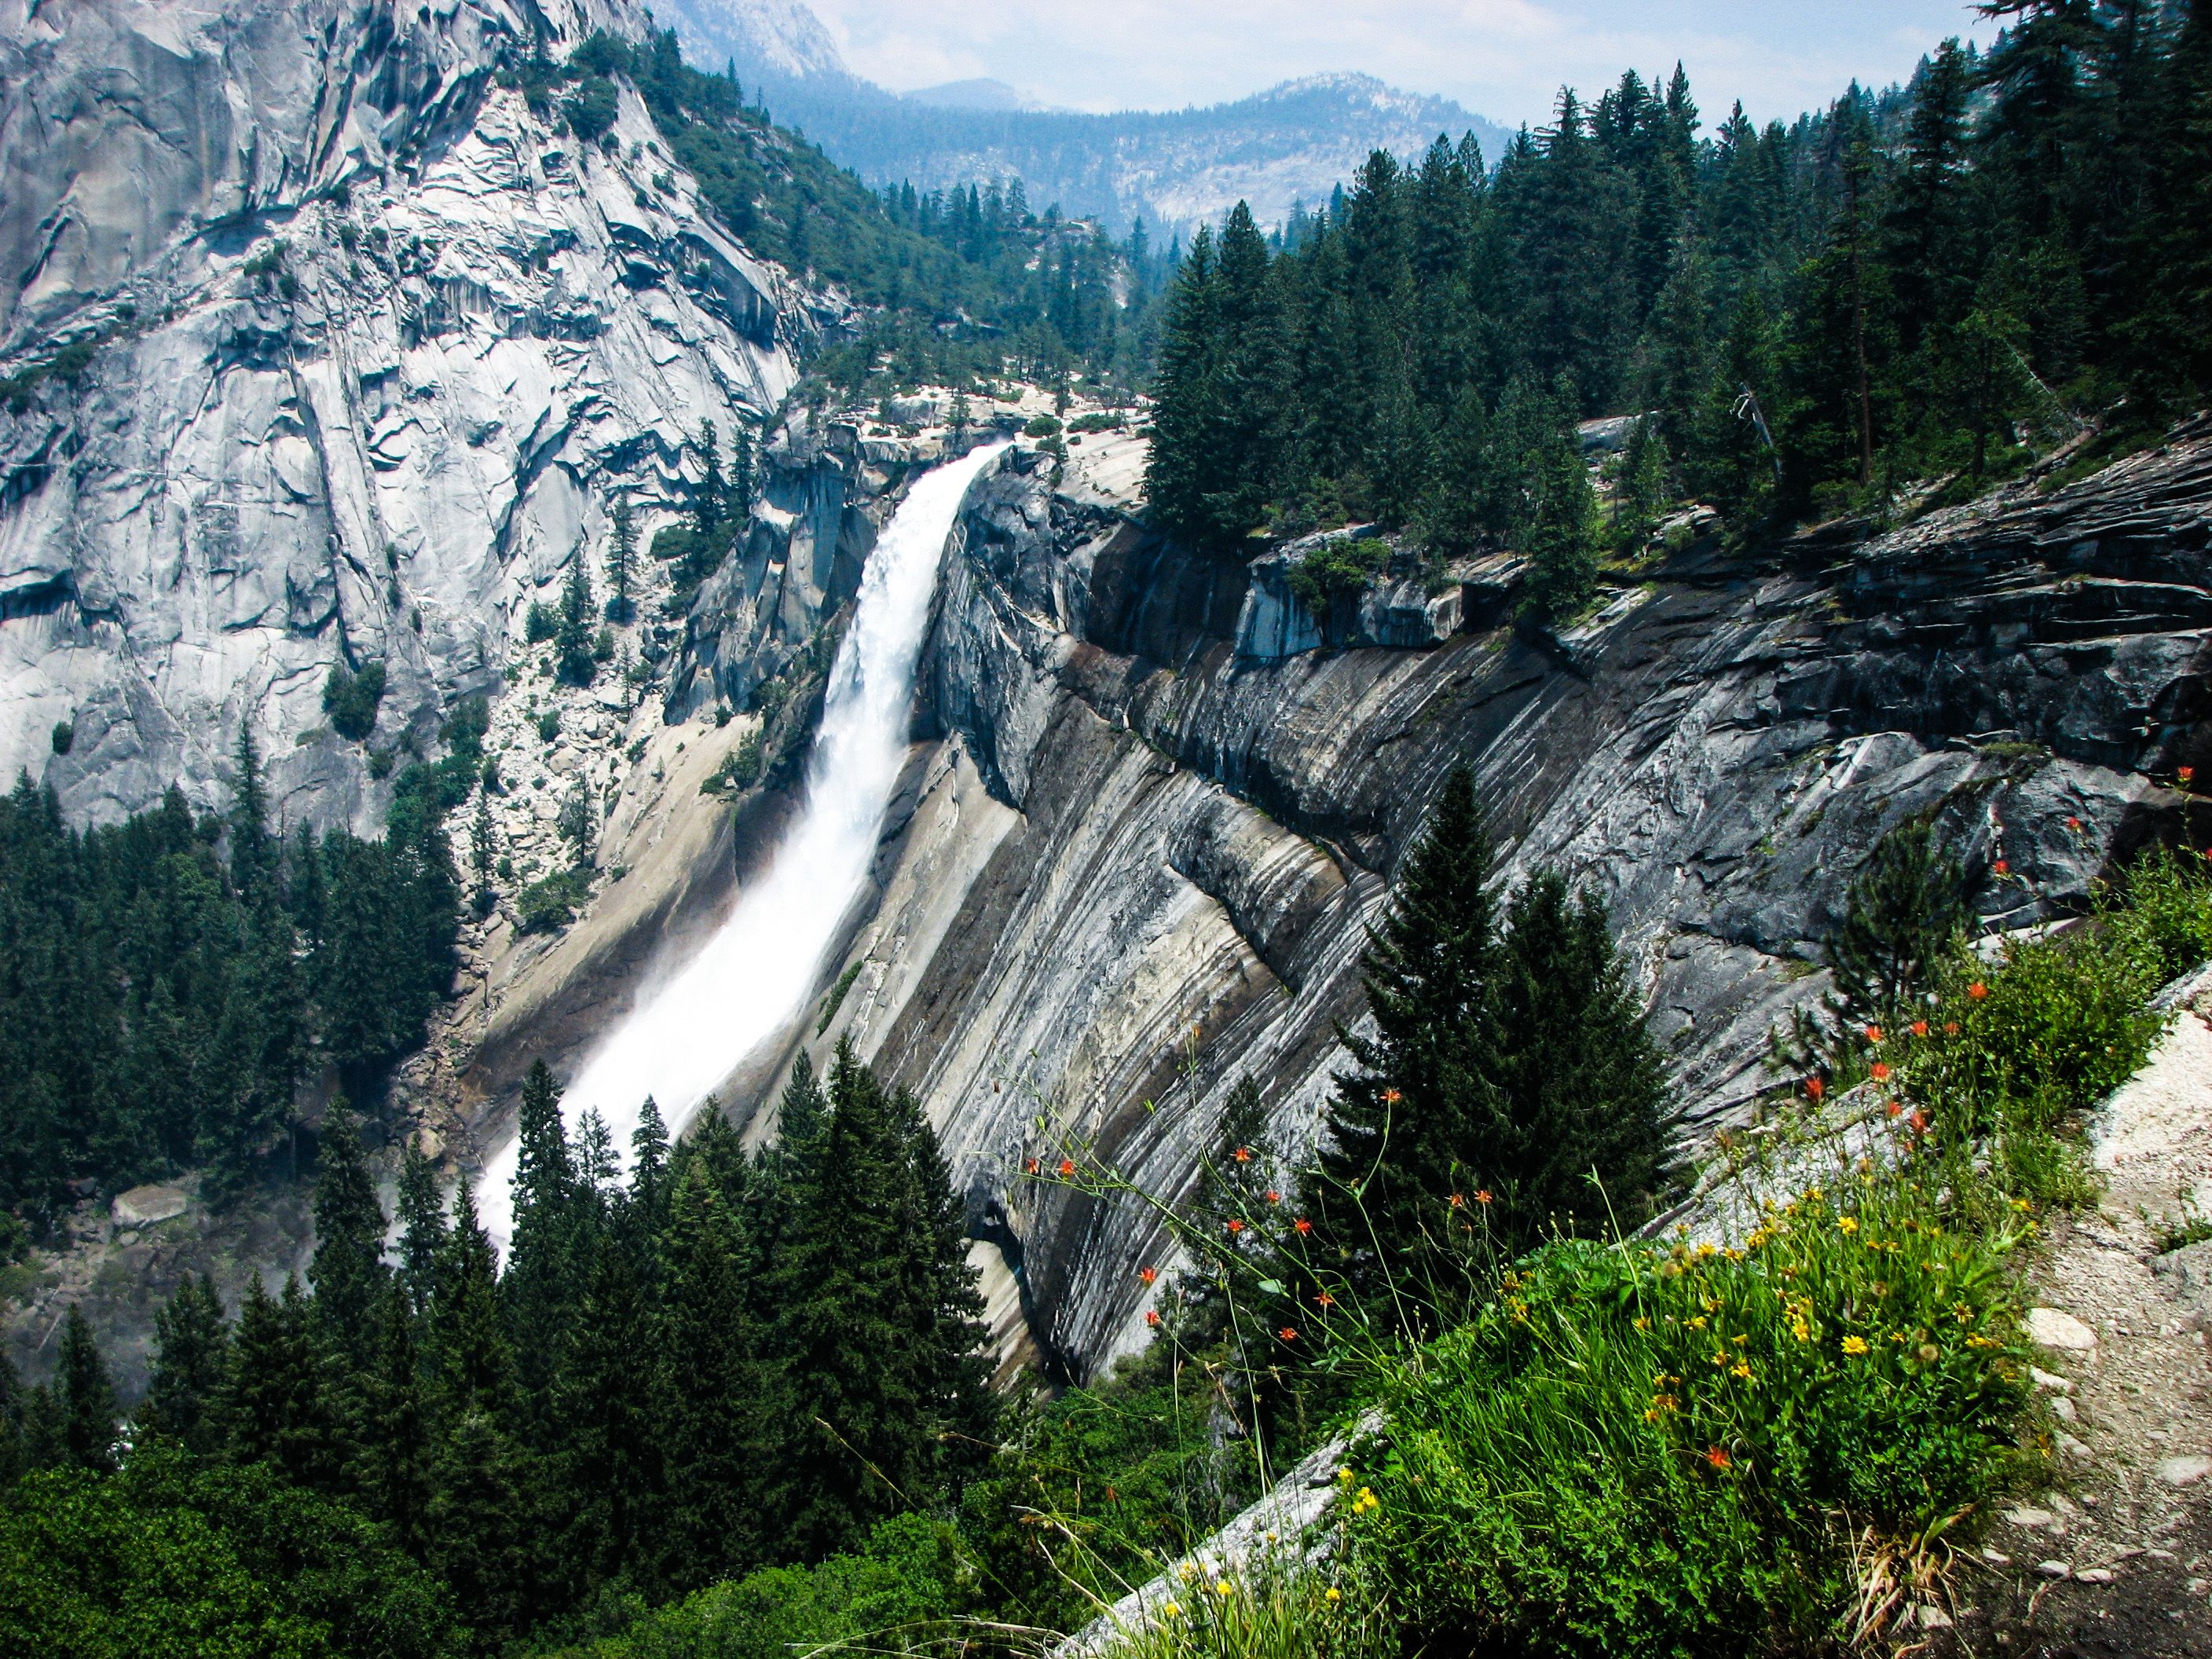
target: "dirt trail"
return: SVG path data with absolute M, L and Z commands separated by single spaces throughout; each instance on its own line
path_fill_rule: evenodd
M 2156 1659 L 2212 1656 L 2212 1360 L 2206 1331 L 2212 1327 L 2212 971 L 2176 988 L 2177 1018 L 2147 1066 L 2100 1110 L 2089 1130 L 2093 1157 L 2106 1187 L 2098 1208 L 2055 1220 L 2047 1255 L 2032 1279 L 2030 1329 L 2040 1350 L 2035 1378 L 2047 1410 L 2053 1480 L 2049 1491 L 2008 1504 L 1956 1588 L 1961 1606 L 1956 1639 L 1974 1654 Z M 2195 1222 L 2207 1240 L 2179 1248 Z

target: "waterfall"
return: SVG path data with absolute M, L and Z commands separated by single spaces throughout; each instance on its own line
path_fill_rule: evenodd
M 760 878 L 741 890 L 727 918 L 696 955 L 642 992 L 635 1006 L 599 1044 L 565 1093 L 562 1113 L 573 1133 L 586 1110 L 597 1109 L 625 1155 L 645 1098 L 653 1097 L 674 1133 L 760 1045 L 787 1028 L 819 980 L 830 945 L 869 873 L 891 791 L 903 761 L 915 676 L 945 544 L 972 483 L 1005 447 L 995 444 L 919 477 L 884 529 L 865 568 L 850 625 L 837 650 L 807 771 L 801 812 Z M 477 1199 L 485 1225 L 503 1252 L 511 1228 L 511 1191 L 519 1146 L 510 1139 L 480 1176 Z

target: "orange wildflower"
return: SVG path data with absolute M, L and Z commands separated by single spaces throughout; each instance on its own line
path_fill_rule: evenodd
M 1269 1205 L 1279 1203 L 1281 1195 L 1278 1190 L 1269 1189 L 1262 1196 Z
M 1059 1166 L 1058 1173 L 1063 1177 L 1072 1177 L 1077 1171 L 1072 1160 L 1063 1158 Z
M 1717 1444 L 1711 1447 L 1705 1455 L 1705 1460 L 1716 1470 L 1727 1470 L 1732 1467 L 1732 1458 L 1725 1448 Z
M 1147 1310 L 1146 1316 L 1146 1322 L 1149 1327 L 1157 1328 L 1161 1324 L 1161 1317 L 1158 1310 Z
M 1887 1103 L 1885 1109 L 1886 1116 L 1893 1120 L 1903 1115 L 1904 1107 L 1898 1102 L 1892 1100 Z
M 1279 1329 L 1279 1337 L 1285 1343 L 1293 1342 L 1297 1340 L 1298 1333 L 1294 1328 L 1284 1327 Z
M 1158 1276 L 1156 1269 L 1148 1265 L 1139 1267 L 1138 1276 L 1142 1283 L 1149 1286 L 1156 1281 Z
M 1908 1121 L 1911 1128 L 1917 1133 L 1924 1133 L 1929 1126 L 1929 1120 L 1924 1111 L 1915 1109 Z
M 1449 1206 L 1455 1209 L 1463 1207 L 1465 1201 L 1464 1194 L 1455 1193 L 1449 1195 Z
M 1945 1023 L 1944 1030 L 1946 1035 L 1954 1036 L 1960 1034 L 1961 1028 L 1957 1021 L 1950 1021 Z
M 1967 994 L 1971 1000 L 1978 1001 L 1986 999 L 1989 994 L 1988 988 L 1984 982 L 1978 981 L 1970 984 L 1967 989 Z
M 1038 1174 L 1040 1170 L 1040 1160 L 1036 1158 L 1030 1158 L 1026 1161 L 1025 1169 L 1027 1174 L 1033 1176 Z
M 2194 769 L 2191 766 L 2183 766 L 2177 770 L 2177 779 L 2185 787 L 2192 784 L 2194 776 Z
M 1389 1088 L 1385 1091 L 1382 1097 L 1383 1102 L 1388 1105 L 1395 1106 L 1401 1102 L 1402 1097 L 1401 1091 L 1395 1088 Z
M 1870 1024 L 1865 1028 L 1865 1037 L 1869 1042 L 1878 1044 L 1885 1039 L 1881 1028 L 1878 1025 Z
M 1309 1235 L 1312 1230 L 1312 1224 L 1309 1219 L 1304 1217 L 1298 1217 L 1294 1223 L 1294 1230 L 1301 1236 Z
M 1870 1075 L 1875 1082 L 1886 1082 L 1892 1074 L 1892 1069 L 1886 1062 L 1875 1061 L 1870 1068 Z
M 1913 1036 L 1924 1038 L 1929 1034 L 1929 1023 L 1924 1019 L 1913 1021 L 1911 1028 Z
M 1314 1299 L 1318 1306 L 1325 1308 L 1334 1304 L 1334 1299 L 1331 1294 L 1323 1291 L 1317 1294 Z
M 1476 1203 L 1486 1206 L 1492 1201 L 1492 1195 L 1488 1189 L 1480 1189 L 1474 1194 Z
M 1994 872 L 2001 877 L 2009 874 L 2010 869 L 2008 861 L 2000 858 L 1993 865 Z
M 1241 1218 L 1232 1218 L 1227 1222 L 1227 1231 L 1233 1235 L 1241 1233 L 1244 1229 L 1244 1224 Z
M 1821 1079 L 1816 1076 L 1808 1079 L 1805 1085 L 1805 1091 L 1808 1098 L 1816 1103 L 1821 1100 L 1825 1094 L 1825 1084 Z
M 1252 1156 L 1249 1147 L 1239 1146 L 1233 1153 L 1234 1160 L 1239 1163 L 1249 1163 Z
M 2066 820 L 2066 824 L 2069 830 L 2078 834 L 2082 829 L 2082 822 L 2079 817 L 2070 816 Z

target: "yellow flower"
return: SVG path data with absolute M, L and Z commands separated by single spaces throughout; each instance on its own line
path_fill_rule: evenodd
M 1217 1582 L 1214 1587 L 1217 1595 L 1223 1597 L 1227 1597 L 1234 1595 L 1234 1587 L 1230 1581 L 1224 1579 Z
M 1688 1322 L 1690 1328 L 1702 1330 L 1707 1328 L 1708 1322 L 1705 1316 L 1699 1315 Z
M 1162 1613 L 1164 1618 L 1172 1619 L 1179 1616 L 1182 1610 L 1179 1603 L 1170 1599 L 1162 1606 Z
M 1837 1224 L 1838 1230 L 1848 1235 L 1857 1232 L 1859 1225 L 1857 1219 L 1854 1216 L 1846 1215 L 1839 1218 Z
M 1339 1589 L 1332 1585 L 1324 1591 L 1324 1600 L 1333 1605 L 1341 1601 L 1342 1595 Z
M 1354 1477 L 1353 1470 L 1348 1466 L 1342 1466 L 1338 1469 L 1336 1476 L 1339 1481 L 1348 1484 Z
M 1845 1337 L 1842 1343 L 1843 1352 L 1848 1355 L 1857 1356 L 1866 1354 L 1869 1346 L 1863 1338 L 1854 1334 Z
M 1634 1326 L 1638 1330 L 1648 1332 L 1652 1327 L 1649 1317 L 1639 1316 L 1634 1322 Z
M 1753 1372 L 1747 1363 L 1740 1362 L 1731 1369 L 1732 1375 L 1747 1381 L 1752 1380 Z

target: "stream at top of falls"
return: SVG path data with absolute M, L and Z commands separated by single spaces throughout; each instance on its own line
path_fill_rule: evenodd
M 971 484 L 1006 447 L 994 444 L 920 477 L 884 528 L 866 564 L 850 624 L 836 652 L 808 766 L 802 808 L 762 875 L 740 890 L 727 917 L 696 954 L 647 982 L 633 1007 L 597 1044 L 564 1094 L 562 1114 L 573 1136 L 589 1110 L 599 1114 L 625 1159 L 646 1099 L 653 1098 L 673 1136 L 760 1046 L 784 1032 L 814 992 L 830 949 L 870 872 L 893 787 L 908 750 L 908 724 L 916 670 L 945 550 Z M 476 1198 L 484 1226 L 503 1255 L 509 1239 L 519 1144 L 510 1138 L 479 1176 Z

